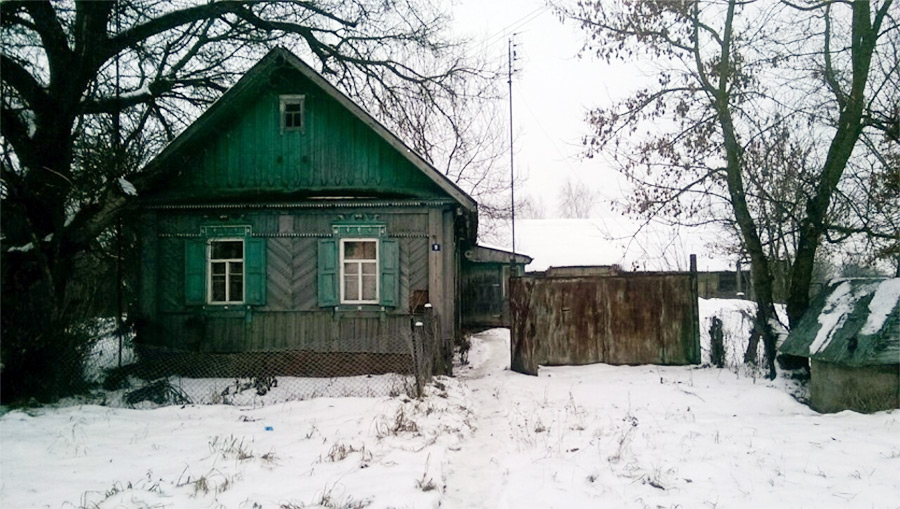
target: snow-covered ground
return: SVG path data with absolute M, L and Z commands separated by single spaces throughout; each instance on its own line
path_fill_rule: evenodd
M 786 379 L 769 382 L 737 369 L 650 366 L 616 367 L 606 365 L 542 368 L 537 378 L 508 371 L 509 339 L 506 330 L 493 330 L 474 337 L 468 365 L 458 367 L 455 378 L 439 378 L 429 389 L 428 398 L 322 398 L 249 408 L 223 405 L 192 406 L 137 410 L 95 406 L 50 407 L 7 411 L 0 419 L 0 507 L 170 508 L 433 507 L 466 508 L 629 507 L 703 507 L 876 508 L 900 506 L 900 415 L 897 411 L 863 415 L 850 412 L 820 416 L 791 397 Z M 743 324 L 740 313 L 748 304 L 731 301 L 702 301 L 703 330 L 711 313 L 723 316 L 727 333 L 736 339 Z M 740 340 L 735 340 L 727 357 L 739 359 Z

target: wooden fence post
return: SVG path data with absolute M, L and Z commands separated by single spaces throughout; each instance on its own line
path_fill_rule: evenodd
M 690 254 L 690 281 L 693 319 L 693 346 L 689 361 L 697 365 L 701 362 L 700 339 L 699 308 L 698 274 L 696 254 Z

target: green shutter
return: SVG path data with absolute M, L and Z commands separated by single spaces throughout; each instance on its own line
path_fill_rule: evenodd
M 207 254 L 207 244 L 205 240 L 186 239 L 185 244 L 185 305 L 203 305 L 206 301 L 206 276 Z
M 338 272 L 337 267 L 338 263 L 337 240 L 319 240 L 318 245 L 317 272 L 318 302 L 319 307 L 336 306 L 339 304 L 338 281 Z
M 397 307 L 399 304 L 399 245 L 396 239 L 382 239 L 380 244 L 381 288 L 380 303 L 384 306 Z
M 252 305 L 265 305 L 266 301 L 266 240 L 263 238 L 247 238 L 245 245 L 246 267 L 246 303 Z

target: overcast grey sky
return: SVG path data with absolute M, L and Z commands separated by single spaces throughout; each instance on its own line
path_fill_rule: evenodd
M 572 24 L 562 24 L 552 10 L 541 0 L 516 1 L 510 0 L 464 0 L 453 7 L 454 25 L 457 33 L 467 36 L 490 58 L 496 58 L 505 65 L 507 58 L 507 42 L 512 34 L 516 33 L 518 73 L 513 78 L 513 120 L 516 136 L 515 164 L 516 172 L 525 182 L 515 192 L 542 196 L 549 215 L 554 213 L 559 189 L 566 178 L 571 178 L 600 192 L 610 198 L 621 196 L 624 180 L 601 159 L 582 160 L 580 154 L 582 137 L 589 131 L 583 119 L 587 108 L 611 102 L 633 86 L 637 71 L 631 66 L 605 64 L 589 58 L 577 58 L 585 33 Z

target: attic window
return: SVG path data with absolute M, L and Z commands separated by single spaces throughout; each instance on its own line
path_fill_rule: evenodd
M 280 98 L 281 131 L 301 131 L 304 126 L 304 95 L 282 95 Z

